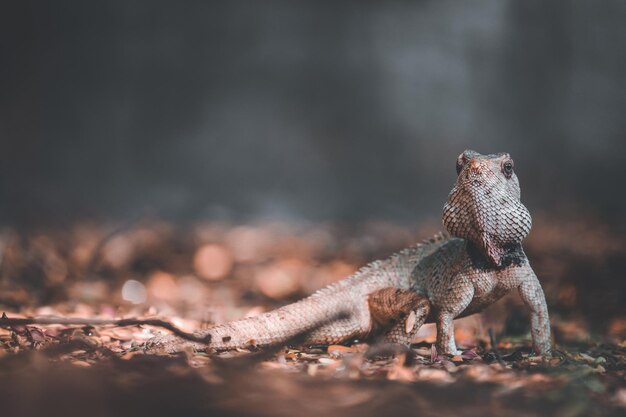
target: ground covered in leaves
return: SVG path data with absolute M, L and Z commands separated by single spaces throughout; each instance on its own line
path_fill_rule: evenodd
M 457 321 L 456 336 L 464 354 L 445 358 L 433 349 L 434 329 L 428 324 L 420 331 L 411 350 L 399 351 L 383 346 L 360 343 L 345 346 L 283 347 L 264 352 L 232 352 L 215 355 L 188 350 L 176 355 L 146 354 L 141 344 L 166 330 L 155 326 L 27 325 L 0 325 L 0 411 L 6 416 L 216 415 L 275 416 L 339 414 L 350 415 L 494 416 L 498 415 L 615 416 L 626 414 L 626 316 L 622 304 L 626 263 L 626 241 L 597 223 L 538 218 L 525 247 L 548 297 L 556 346 L 554 358 L 540 358 L 530 355 L 527 316 L 516 295 L 502 300 L 484 313 Z M 143 220 L 116 227 L 82 224 L 66 230 L 6 231 L 0 235 L 0 310 L 9 318 L 37 317 L 86 318 L 160 318 L 187 332 L 266 311 L 297 299 L 352 272 L 370 260 L 381 258 L 437 231 L 436 222 L 415 227 L 381 224 L 352 226 L 263 224 L 259 225 L 199 224 L 176 227 L 156 220 Z

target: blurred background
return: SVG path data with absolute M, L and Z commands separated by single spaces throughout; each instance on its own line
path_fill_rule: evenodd
M 584 0 L 564 1 L 360 1 L 178 2 L 158 1 L 60 2 L 17 1 L 2 5 L 0 87 L 0 223 L 11 226 L 72 223 L 79 219 L 121 220 L 150 213 L 179 222 L 196 219 L 354 221 L 373 219 L 412 222 L 439 217 L 442 204 L 454 180 L 455 157 L 466 147 L 485 153 L 507 151 L 514 155 L 525 201 L 533 213 L 594 215 L 624 230 L 625 195 L 619 185 L 626 176 L 626 47 L 626 4 L 620 0 L 593 2 Z
M 579 313 L 587 319 L 623 316 L 626 193 L 621 190 L 626 173 L 626 2 L 486 0 L 472 2 L 436 1 L 169 2 L 165 1 L 41 2 L 23 0 L 3 4 L 0 16 L 0 213 L 3 285 L 37 289 L 24 299 L 5 297 L 18 308 L 38 293 L 40 302 L 67 298 L 68 281 L 96 277 L 121 285 L 131 279 L 142 283 L 159 271 L 166 288 L 175 288 L 181 276 L 238 282 L 273 299 L 295 299 L 358 268 L 362 264 L 429 235 L 440 228 L 441 207 L 455 179 L 455 159 L 467 147 L 486 153 L 509 151 L 514 157 L 524 200 L 536 220 L 527 248 L 546 286 L 554 311 Z M 262 274 L 256 266 L 277 265 L 278 269 Z M 607 319 L 599 327 L 626 328 Z M 288 289 L 263 291 L 281 281 Z M 201 269 L 224 265 L 218 272 Z M 332 273 L 321 268 L 335 262 Z

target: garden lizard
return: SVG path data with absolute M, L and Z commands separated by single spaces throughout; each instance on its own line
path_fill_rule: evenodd
M 531 216 L 520 200 L 520 188 L 510 155 L 506 153 L 483 155 L 467 149 L 456 160 L 457 179 L 443 210 L 443 224 L 447 232 L 399 252 L 386 259 L 371 263 L 345 279 L 320 290 L 300 301 L 260 315 L 216 326 L 199 333 L 212 336 L 208 345 L 194 347 L 213 350 L 274 346 L 289 342 L 301 334 L 303 345 L 338 343 L 378 338 L 391 343 L 409 344 L 422 324 L 435 322 L 437 331 L 436 347 L 440 353 L 454 355 L 459 353 L 454 339 L 453 320 L 481 311 L 514 289 L 518 289 L 521 298 L 530 311 L 533 350 L 538 354 L 547 355 L 551 352 L 550 322 L 543 290 L 520 244 L 531 230 Z M 179 349 L 182 343 L 174 343 L 174 336 L 155 337 L 148 343 L 149 347 L 161 346 L 170 351 Z

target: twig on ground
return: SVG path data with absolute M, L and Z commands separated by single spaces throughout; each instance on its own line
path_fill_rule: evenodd
M 493 352 L 498 362 L 501 366 L 501 367 L 505 368 L 506 366 L 502 357 L 497 347 L 497 344 L 495 334 L 493 328 L 489 328 L 488 331 Z
M 137 325 L 146 325 L 164 328 L 170 331 L 178 337 L 197 343 L 205 344 L 209 343 L 211 339 L 211 335 L 201 336 L 185 332 L 168 322 L 157 319 L 138 319 L 134 318 L 122 319 L 82 318 L 72 318 L 49 316 L 51 317 L 17 318 L 8 318 L 4 312 L 0 320 L 0 327 L 22 326 L 29 325 L 86 325 L 90 326 L 111 325 L 121 327 Z

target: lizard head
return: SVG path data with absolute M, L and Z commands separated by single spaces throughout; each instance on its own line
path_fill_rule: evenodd
M 520 189 L 518 180 L 513 170 L 513 159 L 506 153 L 483 155 L 471 150 L 466 150 L 458 157 L 456 167 L 458 176 L 454 187 L 449 195 L 443 211 L 443 222 L 446 229 L 450 234 L 473 242 L 492 263 L 498 266 L 502 265 L 503 255 L 516 246 L 527 236 L 531 228 L 531 215 L 520 200 Z

